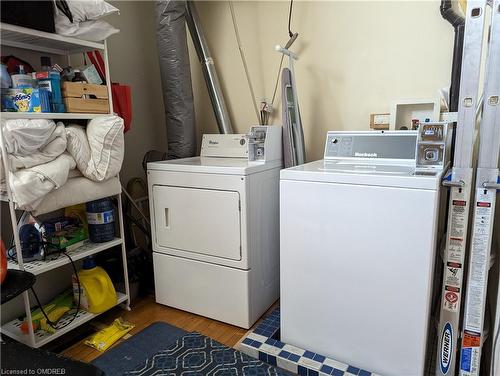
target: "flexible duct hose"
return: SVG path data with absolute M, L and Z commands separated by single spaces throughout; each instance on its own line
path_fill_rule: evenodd
M 196 155 L 196 134 L 193 97 L 186 31 L 186 23 L 185 19 L 186 1 L 158 0 L 156 4 L 157 26 L 157 40 L 166 119 L 168 150 L 168 158 L 172 159 L 190 157 Z

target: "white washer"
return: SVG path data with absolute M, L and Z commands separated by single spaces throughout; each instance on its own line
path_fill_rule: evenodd
M 281 338 L 283 342 L 324 355 L 357 367 L 388 376 L 423 375 L 429 326 L 438 234 L 443 227 L 439 220 L 440 209 L 444 208 L 440 187 L 442 172 L 440 168 L 415 169 L 417 132 L 404 132 L 361 132 L 357 133 L 329 132 L 325 150 L 325 159 L 281 171 L 280 202 Z
M 268 139 L 257 139 L 243 135 L 205 135 L 202 147 L 202 156 L 177 160 L 148 163 L 148 177 L 153 245 L 156 302 L 242 327 L 249 328 L 279 296 L 279 172 L 281 168 L 281 127 L 251 127 L 265 130 Z M 249 161 L 248 155 L 255 152 L 258 156 L 253 158 L 261 161 Z M 274 155 L 278 159 L 266 160 Z

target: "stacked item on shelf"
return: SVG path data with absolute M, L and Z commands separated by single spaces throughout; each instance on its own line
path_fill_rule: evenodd
M 66 290 L 56 296 L 47 304 L 40 306 L 40 305 L 31 310 L 31 325 L 34 331 L 42 330 L 50 334 L 56 333 L 60 321 L 66 319 L 73 321 L 78 316 L 79 310 L 93 314 L 100 314 L 110 309 L 118 304 L 117 293 L 112 281 L 106 271 L 101 267 L 97 265 L 93 257 L 89 256 L 83 260 L 82 268 L 78 270 L 74 266 L 74 272 L 71 278 L 72 284 L 72 288 Z M 22 323 L 19 327 L 20 332 L 27 335 L 29 331 L 29 320 L 26 316 L 22 318 Z M 38 297 L 34 289 L 32 291 L 38 302 Z
M 89 201 L 119 193 L 116 189 L 116 183 L 111 186 L 112 192 L 105 191 L 96 198 L 96 191 L 82 191 L 82 187 L 70 186 L 65 193 L 59 189 L 75 178 L 91 180 L 92 182 L 105 183 L 116 178 L 121 168 L 124 153 L 123 120 L 117 116 L 109 115 L 95 118 L 89 121 L 86 127 L 78 125 L 64 125 L 61 121 L 56 124 L 53 120 L 37 119 L 15 119 L 2 121 L 2 131 L 4 138 L 4 149 L 1 156 L 6 158 L 9 185 L 17 208 L 35 212 L 51 192 L 66 196 L 59 198 L 60 207 L 78 203 L 73 200 Z M 0 170 L 0 179 L 3 183 L 0 189 L 5 192 L 5 174 Z M 87 187 L 93 186 L 87 182 Z
M 62 6 L 61 2 L 56 2 L 57 6 L 54 13 L 55 29 L 56 33 L 61 35 L 83 39 L 91 41 L 101 41 L 120 31 L 107 22 L 102 20 L 102 18 L 109 15 L 119 13 L 118 9 L 110 4 L 102 0 L 85 1 L 77 0 L 66 0 L 67 7 Z
M 24 263 L 36 260 L 50 260 L 57 259 L 64 252 L 68 253 L 73 251 L 77 253 L 79 248 L 88 243 L 88 239 L 94 243 L 102 243 L 109 242 L 115 239 L 115 211 L 112 199 L 109 197 L 64 208 L 65 216 L 51 218 L 40 221 L 30 215 L 24 215 L 18 223 L 22 256 Z M 14 246 L 7 251 L 8 256 L 12 261 L 17 262 L 17 252 Z
M 93 255 L 121 244 L 123 240 L 115 237 L 115 214 L 111 197 L 72 206 L 64 209 L 66 216 L 47 219 L 38 226 L 34 217 L 29 216 L 25 218 L 26 224 L 20 227 L 31 226 L 40 233 L 32 245 L 38 248 L 43 257 L 34 263 L 26 263 L 25 247 L 31 248 L 31 245 L 22 240 L 22 257 L 25 268 L 35 274 L 40 274 L 71 262 L 74 272 L 71 278 L 72 289 L 66 290 L 56 296 L 48 303 L 41 305 L 35 289 L 31 291 L 38 305 L 30 310 L 30 314 L 2 325 L 2 331 L 6 334 L 28 344 L 30 328 L 36 335 L 36 342 L 31 344 L 37 347 L 107 310 L 129 299 L 128 285 L 125 285 L 125 293 L 117 292 L 109 275 L 104 269 L 96 264 Z M 9 251 L 9 268 L 18 268 L 17 259 L 13 246 Z M 84 259 L 82 267 L 78 270 L 75 261 Z M 85 239 L 91 234 L 91 242 Z M 127 273 L 125 268 L 123 277 L 127 278 Z
M 88 227 L 77 218 L 64 216 L 43 222 L 44 239 L 47 245 L 47 248 L 50 253 L 54 253 L 76 249 L 84 244 L 84 242 L 88 237 Z
M 75 69 L 70 66 L 62 68 L 57 64 L 52 65 L 50 56 L 41 56 L 41 69 L 35 72 L 31 65 L 13 56 L 1 58 L 6 64 L 2 63 L 1 76 L 2 102 L 1 100 L 2 112 L 14 112 L 57 113 L 71 112 L 76 113 L 109 113 L 108 88 L 102 80 L 93 64 L 85 65 Z
M 2 77 L 2 112 L 66 112 L 62 102 L 61 91 L 61 83 L 60 69 L 57 65 L 51 66 L 50 57 L 41 56 L 41 69 L 36 73 L 30 65 L 21 64 L 15 65 L 2 65 L 1 71 Z M 17 59 L 14 57 L 7 57 L 11 61 Z
M 67 0 L 65 1 L 25 1 L 5 1 L 1 3 L 1 11 L 0 13 L 2 22 L 34 29 L 51 33 L 55 32 L 62 35 L 93 41 L 101 41 L 120 31 L 101 19 L 105 16 L 118 13 L 118 9 L 110 4 L 102 0 L 83 1 L 81 0 Z

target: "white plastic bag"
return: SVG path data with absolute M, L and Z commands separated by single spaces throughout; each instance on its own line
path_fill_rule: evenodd
M 67 0 L 68 7 L 72 14 L 74 22 L 82 22 L 92 20 L 96 20 L 108 15 L 114 14 L 119 12 L 119 9 L 106 2 L 102 0 Z

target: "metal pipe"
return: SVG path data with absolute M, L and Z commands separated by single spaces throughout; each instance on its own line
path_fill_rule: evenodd
M 454 29 L 454 42 L 451 77 L 449 100 L 449 112 L 456 112 L 458 108 L 460 85 L 461 70 L 462 64 L 462 53 L 464 40 L 465 22 L 465 18 L 454 10 L 451 0 L 441 0 L 440 11 L 443 18 L 449 22 Z M 456 134 L 456 129 L 453 128 L 452 133 L 451 159 L 453 162 Z
M 464 38 L 465 25 L 463 24 L 455 28 L 454 44 L 452 70 L 451 74 L 450 95 L 449 112 L 456 112 L 458 109 L 459 96 L 460 82 L 462 59 L 463 40 Z
M 231 123 L 215 67 L 214 61 L 212 57 L 206 40 L 202 28 L 194 3 L 191 1 L 186 1 L 186 13 L 185 17 L 192 39 L 195 49 L 201 64 L 203 73 L 219 130 L 221 134 L 234 134 Z

